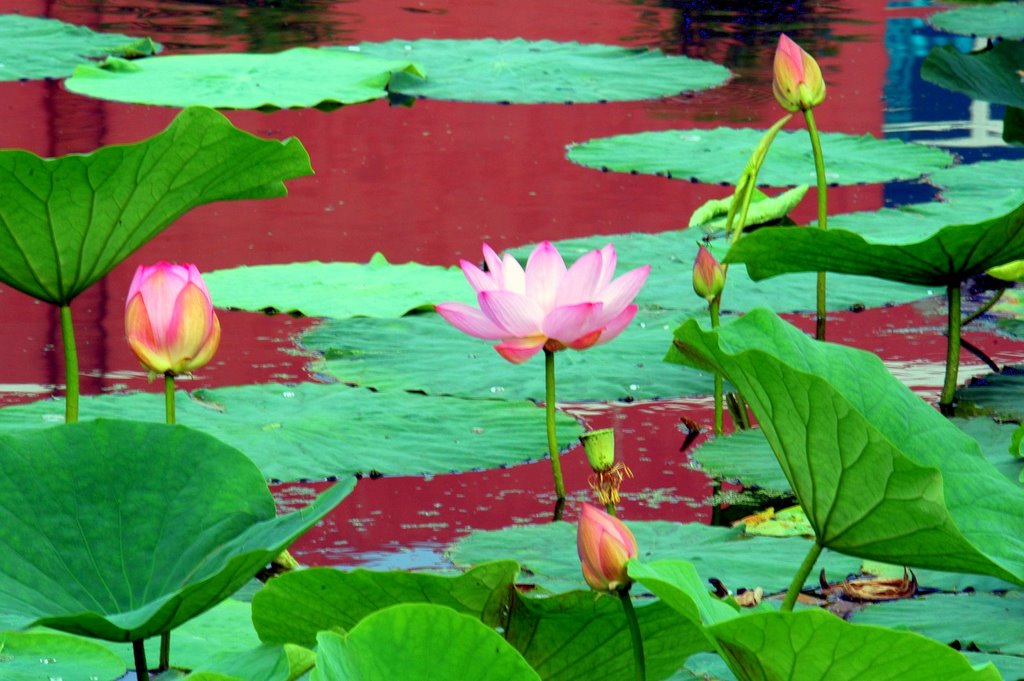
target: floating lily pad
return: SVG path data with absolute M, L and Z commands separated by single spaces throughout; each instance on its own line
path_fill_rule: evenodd
M 336 385 L 306 383 L 288 386 L 271 384 L 197 390 L 190 396 L 180 391 L 177 398 L 177 421 L 208 433 L 245 452 L 269 479 L 291 480 L 343 476 L 374 471 L 391 475 L 438 473 L 491 467 L 542 458 L 547 451 L 544 410 L 525 402 L 430 397 L 399 392 L 375 392 Z M 109 417 L 154 421 L 164 420 L 164 397 L 159 393 L 140 393 L 129 395 L 105 395 L 81 399 L 81 420 Z M 63 401 L 49 400 L 0 409 L 0 432 L 31 429 L 63 420 Z M 573 418 L 558 414 L 559 437 L 563 447 L 575 441 L 582 430 Z
M 1018 41 L 1003 41 L 991 49 L 969 54 L 962 53 L 953 45 L 934 48 L 922 64 L 922 78 L 937 85 L 966 95 L 972 99 L 991 102 L 1019 108 L 1024 106 L 1024 89 L 1018 71 L 1024 67 L 1024 46 Z
M 0 281 L 41 300 L 58 305 L 66 304 L 191 208 L 214 201 L 279 197 L 286 194 L 284 180 L 311 174 L 308 155 L 298 140 L 265 140 L 235 128 L 223 115 L 203 107 L 183 110 L 165 130 L 140 143 L 103 147 L 91 153 L 44 159 L 23 150 L 0 150 L 0 262 Z
M 0 676 L 6 681 L 38 681 L 42 679 L 111 679 L 121 678 L 126 669 L 125 663 L 99 643 L 60 633 L 0 631 Z
M 787 228 L 762 229 L 737 241 L 729 250 L 724 262 L 743 263 L 752 278 L 759 280 L 785 273 L 826 271 L 881 278 L 886 280 L 940 287 L 955 285 L 990 268 L 1024 258 L 1024 204 L 1007 214 L 978 223 L 948 225 L 923 241 L 904 244 L 873 244 L 858 233 L 837 229 L 826 230 Z
M 847 347 L 814 341 L 767 310 L 758 310 L 709 333 L 690 320 L 677 330 L 675 344 L 668 359 L 720 371 L 745 395 L 815 530 L 819 544 L 866 558 L 942 570 L 992 575 L 1015 583 L 1024 583 L 1024 491 L 986 462 L 976 441 L 964 434 L 892 376 L 874 354 Z
M 635 233 L 610 236 L 597 236 L 563 240 L 554 243 L 568 263 L 590 251 L 614 242 L 618 258 L 618 269 L 624 271 L 648 264 L 652 267 L 648 280 L 636 299 L 638 305 L 678 311 L 678 318 L 694 317 L 707 318 L 707 303 L 692 292 L 692 271 L 698 243 L 704 235 L 700 229 L 649 234 Z M 760 307 L 768 307 L 778 312 L 812 311 L 815 305 L 816 275 L 812 273 L 790 275 L 767 282 L 755 282 L 748 277 L 744 268 L 731 268 L 722 303 L 722 312 L 744 312 Z M 871 307 L 920 299 L 938 292 L 928 288 L 846 275 L 830 275 L 827 301 L 829 310 L 844 310 L 856 305 Z M 721 239 L 707 245 L 719 260 L 724 259 L 728 245 Z M 525 259 L 534 248 L 530 245 L 509 250 L 518 258 Z M 878 225 L 879 231 L 885 231 L 885 225 Z
M 982 211 L 989 211 L 978 218 L 1006 213 L 1024 203 L 1024 189 L 1018 179 L 1024 171 L 1024 160 L 1001 159 L 967 164 L 962 164 L 936 171 L 930 175 L 929 181 L 942 189 L 943 202 L 934 202 L 927 204 L 916 204 L 908 208 L 923 214 L 945 213 L 945 207 L 953 208 L 960 216 L 959 222 Z
M 311 262 L 276 265 L 245 266 L 233 269 L 210 272 L 203 276 L 216 306 L 256 311 L 269 310 L 292 313 L 297 312 L 307 316 L 340 318 L 357 317 L 399 317 L 411 311 L 429 309 L 436 303 L 457 300 L 468 303 L 474 302 L 473 292 L 460 269 L 423 265 L 413 262 L 397 265 L 390 264 L 379 252 L 366 264 L 342 262 Z
M 853 614 L 852 621 L 861 624 L 870 624 L 914 631 L 948 645 L 958 641 L 961 648 L 993 653 L 1024 655 L 1024 640 L 1017 629 L 1007 624 L 1024 622 L 1024 593 L 1016 591 L 1001 595 L 979 594 L 932 594 L 913 599 L 906 599 L 882 605 L 873 605 Z
M 970 662 L 972 665 L 979 666 L 991 662 L 1000 672 L 1004 681 L 1024 681 L 1024 657 L 1017 656 L 971 652 L 961 652 Z
M 998 373 L 992 373 L 973 378 L 956 393 L 955 401 L 958 413 L 971 414 L 980 413 L 989 414 L 1014 423 L 1024 423 L 1024 366 L 1006 366 Z
M 396 61 L 378 59 L 354 52 L 304 47 L 297 47 L 282 52 L 269 54 L 239 53 L 185 54 L 130 61 L 112 58 L 98 64 L 78 66 L 65 86 L 76 93 L 113 101 L 183 107 L 199 105 L 217 108 L 247 109 L 312 107 L 322 104 L 355 104 L 385 97 L 390 79 L 398 72 L 421 78 L 424 73 L 408 59 Z
M 299 341 L 305 348 L 323 353 L 325 358 L 310 367 L 316 373 L 327 374 L 341 382 L 379 389 L 421 391 L 434 395 L 544 401 L 545 383 L 543 362 L 538 361 L 517 365 L 508 363 L 493 350 L 493 342 L 470 338 L 433 313 L 393 319 L 354 319 L 325 322 L 305 333 Z M 582 351 L 565 350 L 555 356 L 558 401 L 624 400 L 707 393 L 713 388 L 712 375 L 665 366 L 658 360 L 671 341 L 671 329 L 679 315 L 642 315 L 612 342 Z
M 380 43 L 364 43 L 349 49 L 388 60 L 410 60 L 423 65 L 429 76 L 425 80 L 397 74 L 389 89 L 407 95 L 454 101 L 528 103 L 558 103 L 638 100 L 676 95 L 682 92 L 706 89 L 723 84 L 730 76 L 729 70 L 715 63 L 679 56 L 668 56 L 656 50 L 626 48 L 621 46 L 550 41 L 502 40 L 486 38 L 473 40 L 424 39 L 412 41 L 396 40 Z
M 32 510 L 5 514 L 0 609 L 23 626 L 39 625 L 111 641 L 137 641 L 171 630 L 224 600 L 336 505 L 354 487 L 354 480 L 336 484 L 305 509 L 283 516 L 275 515 L 275 502 L 260 472 L 244 454 L 209 436 L 185 427 L 125 421 L 94 421 L 0 436 L 5 465 L 0 470 L 0 498 L 11 508 Z
M 764 131 L 751 129 L 718 128 L 646 132 L 594 139 L 568 147 L 568 159 L 589 168 L 622 172 L 663 175 L 679 179 L 730 185 L 736 183 L 749 160 L 751 150 L 759 143 Z M 848 185 L 914 179 L 952 163 L 952 156 L 937 148 L 895 140 L 824 132 L 821 141 L 826 160 L 826 177 L 829 184 Z M 758 175 L 758 185 L 781 187 L 817 183 L 809 138 L 804 130 L 779 132 Z
M 0 81 L 25 79 L 62 78 L 71 74 L 75 67 L 90 59 L 101 59 L 108 56 L 135 57 L 156 54 L 162 47 L 148 38 L 137 38 L 119 34 L 94 32 L 87 28 L 48 18 L 31 17 L 14 14 L 2 14 L 0 18 Z
M 809 540 L 798 537 L 785 538 L 749 537 L 736 528 L 713 527 L 697 523 L 676 523 L 664 521 L 631 521 L 625 520 L 638 541 L 641 561 L 648 562 L 663 559 L 682 559 L 692 562 L 703 579 L 718 578 L 730 589 L 762 587 L 768 594 L 785 590 L 811 545 Z M 556 592 L 585 588 L 575 543 L 576 527 L 568 522 L 543 525 L 511 527 L 495 531 L 475 531 L 454 544 L 449 551 L 449 558 L 458 565 L 471 565 L 504 557 L 514 557 L 526 571 L 518 580 Z M 859 572 L 859 560 L 825 550 L 818 564 L 832 574 L 845 575 Z M 816 575 L 807 582 L 816 583 Z
M 998 2 L 993 4 L 953 9 L 933 14 L 927 19 L 934 27 L 950 33 L 991 38 L 1017 39 L 1024 38 L 1024 5 L 1018 2 Z

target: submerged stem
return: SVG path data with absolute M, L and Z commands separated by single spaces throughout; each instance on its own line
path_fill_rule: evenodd
M 70 423 L 77 422 L 79 415 L 79 401 L 80 387 L 78 358 L 70 306 L 66 304 L 60 307 L 60 318 L 62 339 L 65 358 L 65 377 L 66 391 L 65 422 Z
M 792 611 L 794 606 L 806 580 L 818 558 L 823 548 L 815 538 L 810 550 L 804 560 L 793 579 L 786 593 L 785 598 L 781 607 L 781 611 Z
M 545 362 L 545 409 L 546 413 L 548 445 L 557 500 L 565 500 L 565 495 L 564 485 L 560 463 L 560 457 L 556 434 L 555 419 L 555 377 L 554 352 L 544 348 Z
M 949 416 L 953 415 L 953 402 L 958 380 L 958 371 L 961 346 L 960 338 L 961 326 L 961 295 L 960 282 L 947 287 L 947 299 L 948 303 L 947 318 L 947 347 L 945 377 L 939 403 L 940 411 L 943 415 Z
M 827 185 L 823 155 L 818 131 L 815 122 L 812 109 L 806 109 L 804 113 L 806 124 L 812 147 L 817 181 L 818 205 L 818 228 L 823 230 L 827 229 Z M 826 320 L 826 272 L 819 272 L 817 276 L 817 301 L 816 340 L 825 340 Z
M 635 677 L 638 681 L 646 681 L 645 660 L 642 635 L 640 629 L 638 619 L 629 594 L 629 586 L 616 590 L 623 605 L 632 640 L 634 657 Z

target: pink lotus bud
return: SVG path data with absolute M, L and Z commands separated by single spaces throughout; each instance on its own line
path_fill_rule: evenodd
M 821 104 L 825 100 L 826 90 L 819 66 L 812 56 L 784 34 L 781 34 L 774 59 L 773 93 L 782 107 L 788 111 L 809 110 Z
M 627 562 L 638 555 L 638 548 L 634 535 L 620 520 L 589 504 L 583 504 L 578 527 L 577 545 L 584 578 L 593 589 L 601 591 L 614 591 L 629 585 L 631 581 L 627 574 Z
M 214 310 L 209 292 L 197 268 L 190 264 L 180 265 L 160 262 L 148 267 L 140 266 L 136 272 L 128 293 L 125 312 L 125 326 L 127 341 L 143 365 L 156 374 L 180 374 L 189 372 L 206 364 L 212 357 L 219 345 L 221 333 L 220 325 Z
M 726 277 L 724 269 L 721 265 L 704 245 L 700 245 L 693 269 L 693 287 L 697 295 L 705 299 L 710 303 L 715 297 L 721 293 L 724 287 Z

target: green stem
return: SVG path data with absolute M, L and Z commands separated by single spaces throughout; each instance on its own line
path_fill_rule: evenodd
M 165 408 L 166 424 L 175 424 L 176 420 L 175 413 L 175 391 L 174 374 L 168 371 L 164 376 Z M 161 633 L 160 642 L 159 663 L 158 670 L 165 671 L 170 668 L 169 661 L 169 656 L 171 637 L 171 631 Z
M 811 548 L 797 572 L 786 593 L 785 598 L 781 607 L 781 611 L 792 611 L 794 606 L 801 591 L 823 548 L 819 543 L 815 540 Z
M 565 500 L 564 485 L 560 463 L 559 449 L 556 435 L 555 416 L 555 375 L 554 352 L 545 348 L 545 403 L 548 445 L 557 500 Z
M 610 501 L 604 505 L 607 513 L 612 516 L 617 516 L 616 505 Z
M 164 375 L 165 406 L 166 424 L 176 424 L 175 411 L 175 391 L 174 374 L 169 372 Z
M 80 386 L 78 358 L 70 307 L 65 304 L 60 307 L 60 313 L 61 329 L 65 361 L 66 406 L 65 411 L 65 419 L 67 423 L 77 422 L 79 415 L 79 402 Z
M 969 324 L 990 310 L 1001 298 L 1007 289 L 1005 286 L 996 291 L 996 292 L 990 299 L 961 321 L 961 328 Z
M 149 681 L 148 665 L 146 659 L 146 655 L 144 645 L 144 640 L 137 640 L 132 642 L 133 648 L 136 677 L 138 681 Z
M 623 606 L 632 639 L 634 657 L 635 677 L 638 681 L 646 681 L 645 659 L 643 645 L 643 640 L 638 621 L 629 592 L 628 586 L 617 591 Z
M 827 184 L 825 172 L 824 160 L 819 137 L 812 110 L 807 108 L 804 114 L 813 152 L 817 181 L 818 203 L 818 227 L 823 230 L 827 229 Z M 819 272 L 817 278 L 817 306 L 816 339 L 825 341 L 826 319 L 826 272 Z
M 719 436 L 723 435 L 724 425 L 723 409 L 724 393 L 724 382 L 722 374 L 716 371 L 714 375 L 714 435 Z M 721 293 L 710 302 L 709 307 L 712 329 L 718 328 L 720 324 L 720 311 Z
M 945 375 L 939 406 L 942 414 L 950 417 L 953 413 L 953 401 L 957 385 L 959 360 L 961 347 L 960 339 L 961 325 L 961 297 L 960 282 L 947 287 L 947 299 L 948 303 L 947 320 L 947 349 Z

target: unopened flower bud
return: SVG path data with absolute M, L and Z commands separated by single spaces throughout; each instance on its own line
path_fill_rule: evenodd
M 694 263 L 693 274 L 693 287 L 697 295 L 710 302 L 721 293 L 725 284 L 725 271 L 721 265 L 704 245 L 700 245 L 698 253 Z
M 773 92 L 780 105 L 788 111 L 810 110 L 820 104 L 825 100 L 826 88 L 820 69 L 815 59 L 787 36 L 781 34 L 774 58 L 773 81 Z
M 593 589 L 600 591 L 614 591 L 627 586 L 631 583 L 627 573 L 627 561 L 638 556 L 638 547 L 635 537 L 622 521 L 589 504 L 583 504 L 578 527 L 577 545 L 584 578 Z

